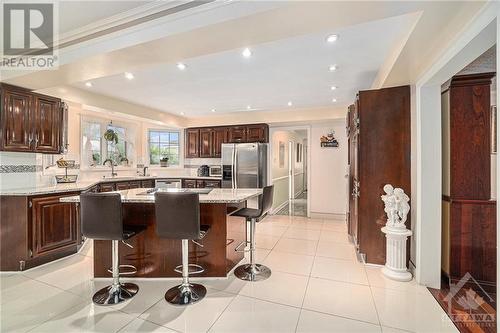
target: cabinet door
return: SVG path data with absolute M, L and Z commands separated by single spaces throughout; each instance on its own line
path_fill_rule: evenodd
M 196 187 L 199 188 L 204 188 L 205 186 L 205 181 L 203 180 L 196 180 Z
M 110 192 L 115 190 L 115 184 L 113 183 L 104 183 L 99 185 L 99 191 L 102 192 Z
M 196 188 L 197 185 L 196 180 L 192 179 L 186 179 L 182 180 L 182 187 L 185 188 Z
M 214 131 L 210 128 L 203 128 L 199 130 L 199 138 L 200 143 L 199 152 L 199 157 L 204 158 L 209 158 L 213 156 L 212 152 L 213 148 L 213 139 Z
M 24 92 L 23 90 L 9 89 L 2 87 L 1 93 L 2 97 L 0 115 L 1 132 L 0 145 L 0 149 L 4 151 L 15 151 L 19 152 L 32 150 L 31 144 L 32 138 L 32 127 L 30 110 L 32 106 L 32 95 L 28 92 Z
M 268 138 L 268 126 L 265 124 L 258 124 L 254 125 L 248 125 L 247 128 L 247 134 L 246 141 L 249 142 L 258 142 L 265 143 L 269 141 Z
M 34 111 L 33 113 L 35 152 L 54 153 L 58 153 L 60 148 L 61 138 L 62 116 L 62 112 L 59 99 L 46 96 L 35 95 L 34 100 Z
M 119 182 L 121 183 L 116 183 L 116 190 L 118 191 L 122 190 L 126 190 L 130 188 L 130 184 L 127 182 Z
M 216 180 L 205 180 L 204 188 L 220 188 L 221 186 L 220 181 Z
M 79 239 L 77 216 L 77 209 L 75 203 L 64 203 L 59 201 L 60 198 L 68 195 L 59 196 L 39 197 L 31 199 L 32 207 L 32 218 L 31 222 L 32 234 L 32 251 L 33 257 L 56 253 L 78 245 Z
M 245 126 L 234 126 L 229 128 L 228 133 L 228 141 L 231 143 L 236 143 L 247 142 L 247 127 Z
M 186 140 L 185 149 L 185 157 L 188 158 L 194 158 L 199 157 L 199 136 L 200 132 L 199 129 L 187 129 L 185 132 L 185 142 Z
M 141 182 L 139 181 L 132 181 L 134 182 L 130 182 L 129 185 L 129 189 L 132 189 L 141 188 Z
M 154 180 L 146 180 L 141 182 L 141 187 L 144 188 L 154 188 L 155 186 L 155 184 Z
M 227 135 L 228 129 L 224 127 L 225 128 L 218 128 L 214 129 L 213 138 L 213 157 L 216 158 L 220 158 L 221 156 L 221 146 L 223 143 L 227 143 L 228 141 Z

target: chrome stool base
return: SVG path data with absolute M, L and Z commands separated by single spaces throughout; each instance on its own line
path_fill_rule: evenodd
M 98 305 L 104 305 L 102 306 L 118 304 L 126 301 L 133 297 L 137 294 L 139 289 L 138 285 L 131 283 L 120 283 L 118 287 L 116 288 L 112 285 L 104 287 L 95 293 L 93 297 L 93 302 Z
M 168 303 L 179 306 L 193 304 L 203 299 L 207 292 L 206 288 L 202 285 L 198 284 L 193 284 L 189 283 L 188 285 L 183 284 L 173 287 L 167 291 L 165 295 L 165 299 Z
M 233 274 L 238 278 L 242 280 L 249 281 L 261 281 L 265 280 L 271 276 L 271 270 L 266 266 L 259 264 L 244 264 L 246 265 L 241 265 L 236 268 Z

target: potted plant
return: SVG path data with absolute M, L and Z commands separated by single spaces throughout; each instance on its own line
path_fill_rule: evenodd
M 117 133 L 112 129 L 108 129 L 104 134 L 103 136 L 106 141 L 110 142 L 116 144 L 114 145 L 118 144 L 118 133 Z
M 167 167 L 168 165 L 168 159 L 169 161 L 168 157 L 165 156 L 161 158 L 160 161 L 160 166 L 163 167 Z

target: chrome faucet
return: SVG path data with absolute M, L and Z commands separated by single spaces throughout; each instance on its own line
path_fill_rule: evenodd
M 110 158 L 106 159 L 103 163 L 103 165 L 106 165 L 107 162 L 110 162 L 111 170 L 111 177 L 117 176 L 117 173 L 114 172 L 114 166 L 116 166 L 115 162 L 111 159 Z
M 148 166 L 144 166 L 143 171 L 143 176 L 147 176 L 147 173 L 146 175 L 148 168 Z

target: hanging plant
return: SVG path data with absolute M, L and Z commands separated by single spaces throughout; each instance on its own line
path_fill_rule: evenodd
M 118 144 L 118 135 L 114 130 L 110 129 L 108 129 L 104 134 L 104 139 L 109 142 L 114 142 L 114 144 Z

